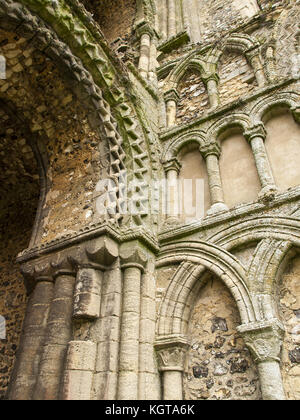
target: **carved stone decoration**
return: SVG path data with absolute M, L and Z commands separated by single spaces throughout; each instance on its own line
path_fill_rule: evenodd
M 163 374 L 163 400 L 183 400 L 183 374 L 186 355 L 189 346 L 185 337 L 179 336 L 166 336 L 164 337 L 159 337 L 155 343 L 156 353 L 157 351 L 158 367 Z
M 157 340 L 155 346 L 158 358 L 158 365 L 160 371 L 184 371 L 184 366 L 186 353 L 189 347 L 189 346 L 185 338 L 181 337 L 162 337 Z
M 248 348 L 250 349 L 255 361 L 258 365 L 262 395 L 264 400 L 285 400 L 285 396 L 280 368 L 280 356 L 283 339 L 285 331 L 283 325 L 276 319 L 268 321 L 264 321 L 252 324 L 239 326 L 238 330 L 242 335 Z
M 147 262 L 147 256 L 146 254 L 137 243 L 133 243 L 129 242 L 130 243 L 122 244 L 120 251 L 121 266 L 123 270 L 124 269 L 132 267 L 137 267 L 143 272 Z
M 254 358 L 257 363 L 268 361 L 274 361 L 279 362 L 282 342 L 285 332 L 283 325 L 276 319 L 273 320 L 264 322 L 264 321 L 253 324 L 246 325 L 238 327 L 239 332 L 242 334 L 246 344 L 249 348 Z
M 108 237 L 104 236 L 90 242 L 84 247 L 79 247 L 76 256 L 71 258 L 78 269 L 74 297 L 74 306 L 73 317 L 76 318 L 97 319 L 100 315 L 101 292 L 103 279 L 103 272 L 115 262 L 119 253 L 118 246 L 113 240 Z

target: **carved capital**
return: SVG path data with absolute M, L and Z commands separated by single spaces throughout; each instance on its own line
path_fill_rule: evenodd
M 48 260 L 43 260 L 35 261 L 28 263 L 22 265 L 20 269 L 23 276 L 25 280 L 26 286 L 32 287 L 38 282 L 43 282 L 41 281 L 50 282 L 54 282 L 54 273 L 55 269 L 51 266 L 51 260 L 47 259 Z
M 20 269 L 25 281 L 25 284 L 29 292 L 34 288 L 36 283 L 41 282 L 54 282 L 58 276 L 67 275 L 72 276 L 76 276 L 76 269 L 73 263 L 70 252 L 60 252 L 45 258 L 36 260 L 28 262 L 22 265 Z
M 171 170 L 175 170 L 179 175 L 182 166 L 178 159 L 175 158 L 164 162 L 163 164 L 165 172 L 166 173 L 170 171 Z
M 183 371 L 186 357 L 186 353 L 189 347 L 187 340 L 183 337 L 162 337 L 157 340 L 155 344 L 155 348 L 157 353 L 158 359 L 159 371 Z
M 157 34 L 155 32 L 148 22 L 144 21 L 141 21 L 137 26 L 136 24 L 135 31 L 138 38 L 141 38 L 142 35 L 147 34 L 149 35 L 151 39 Z
M 118 246 L 116 242 L 106 236 L 101 237 L 93 240 L 84 245 L 78 247 L 74 253 L 70 257 L 73 264 L 78 268 L 92 268 L 104 271 L 114 263 L 118 257 L 119 253 Z
M 65 254 L 65 255 L 58 254 L 51 262 L 51 266 L 53 270 L 53 278 L 55 279 L 58 277 L 63 275 L 76 276 L 76 269 L 69 255 Z
M 259 124 L 250 128 L 244 132 L 244 137 L 250 142 L 255 138 L 259 137 L 265 140 L 266 136 L 266 130 L 263 124 Z
M 284 326 L 276 319 L 267 321 L 263 321 L 238 327 L 238 330 L 243 337 L 247 346 L 250 350 L 256 362 L 259 363 L 269 361 L 280 361 L 280 356 L 283 338 L 285 333 Z
M 148 260 L 147 255 L 138 243 L 134 242 L 129 242 L 121 245 L 120 255 L 121 267 L 123 269 L 134 267 L 135 267 L 139 268 L 143 272 L 145 268 Z
M 214 155 L 218 157 L 219 158 L 221 154 L 221 148 L 219 144 L 217 143 L 209 143 L 211 144 L 204 145 L 199 147 L 200 152 L 205 159 L 210 155 Z
M 220 79 L 220 78 L 217 73 L 212 73 L 210 74 L 204 74 L 202 75 L 202 79 L 206 86 L 207 86 L 207 85 L 209 81 L 214 81 L 218 86 Z
M 169 90 L 164 93 L 164 99 L 166 103 L 170 101 L 174 101 L 177 104 L 180 98 L 178 93 L 176 89 L 175 90 L 174 88 Z

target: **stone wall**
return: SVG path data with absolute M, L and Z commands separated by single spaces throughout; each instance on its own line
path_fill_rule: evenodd
M 257 369 L 243 340 L 235 329 L 240 323 L 239 315 L 233 299 L 229 292 L 216 277 L 211 276 L 201 290 L 192 312 L 188 335 L 191 348 L 187 358 L 187 368 L 184 378 L 185 398 L 189 400 L 256 400 L 261 398 L 259 382 Z
M 93 14 L 94 18 L 99 24 L 106 38 L 109 42 L 113 42 L 118 38 L 127 39 L 131 34 L 132 28 L 136 12 L 136 0 L 102 0 L 100 5 L 99 1 L 91 0 L 82 0 L 82 2 L 88 10 Z
M 180 99 L 178 103 L 177 110 L 177 124 L 182 124 L 186 123 L 195 118 L 200 117 L 205 110 L 209 108 L 209 102 L 207 93 L 205 85 L 202 80 L 200 75 L 191 71 L 190 71 L 185 74 L 184 78 L 180 82 L 178 88 L 178 92 Z
M 36 50 L 24 39 L 12 33 L 2 32 L 1 37 L 2 43 L 1 52 L 7 59 L 7 80 L 0 80 L 1 90 L 0 95 L 10 101 L 23 117 L 25 121 L 45 150 L 45 158 L 48 162 L 49 169 L 45 174 L 48 186 L 48 193 L 44 204 L 41 236 L 43 240 L 51 240 L 62 234 L 78 229 L 93 219 L 95 207 L 93 200 L 96 183 L 101 177 L 106 178 L 107 158 L 107 152 L 98 134 L 90 126 L 87 114 L 87 110 L 68 87 L 66 81 L 59 75 L 59 71 L 55 63 L 44 54 Z

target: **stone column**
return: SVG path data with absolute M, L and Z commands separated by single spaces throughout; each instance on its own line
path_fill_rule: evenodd
M 167 202 L 166 211 L 167 214 L 166 219 L 166 223 L 177 223 L 179 215 L 179 179 L 178 179 L 181 167 L 181 165 L 178 160 L 175 158 L 166 162 L 164 166 L 165 171 L 167 180 L 166 186 L 167 190 L 166 194 L 167 198 Z
M 261 124 L 253 127 L 249 130 L 244 133 L 245 138 L 249 141 L 252 149 L 256 165 L 262 188 L 260 195 L 261 198 L 269 196 L 273 196 L 277 190 L 274 179 L 270 163 L 267 154 L 264 142 L 266 138 L 266 132 L 264 126 Z
M 209 215 L 213 215 L 220 212 L 228 211 L 228 208 L 224 202 L 224 196 L 221 178 L 220 171 L 219 163 L 219 159 L 221 152 L 220 146 L 216 143 L 211 143 L 211 144 L 200 147 L 200 152 L 204 158 L 206 162 L 207 171 L 208 175 L 208 180 L 210 189 L 210 193 L 212 205 L 207 214 Z
M 265 75 L 263 66 L 260 57 L 259 51 L 257 47 L 254 48 L 246 52 L 246 56 L 248 60 L 254 71 L 258 84 L 259 88 L 265 85 L 267 81 L 266 82 L 266 77 Z
M 206 85 L 210 103 L 210 106 L 212 109 L 217 108 L 220 102 L 219 95 L 219 90 L 218 86 L 219 82 L 219 77 L 217 74 L 213 74 L 204 79 L 203 77 L 203 80 Z
M 120 256 L 121 260 L 121 265 L 123 273 L 123 305 L 121 327 L 120 356 L 119 363 L 119 372 L 118 395 L 119 400 L 138 400 L 139 376 L 139 351 L 140 329 L 141 286 L 141 277 L 147 262 L 147 257 L 142 248 L 137 242 L 129 242 L 121 246 Z
M 139 376 L 139 400 L 158 400 L 161 398 L 160 394 L 159 375 L 156 364 L 155 350 L 154 348 L 156 324 L 156 290 L 155 267 L 155 257 L 150 251 L 148 260 L 147 269 L 142 277 L 141 294 L 140 334 L 140 347 Z
M 176 7 L 175 0 L 168 0 L 168 38 L 170 38 L 176 35 L 177 32 L 176 27 Z
M 280 322 L 276 319 L 268 321 L 262 321 L 257 323 L 239 326 L 238 330 L 242 335 L 248 348 L 249 348 L 258 366 L 262 396 L 264 400 L 286 400 L 285 396 L 280 368 L 280 356 L 284 333 L 284 328 Z
M 187 340 L 182 337 L 172 337 L 162 337 L 158 339 L 155 345 L 158 358 L 159 369 L 162 373 L 163 400 L 183 400 L 183 375 L 186 356 L 188 347 Z
M 174 126 L 176 124 L 176 120 L 177 106 L 179 100 L 179 96 L 176 90 L 175 89 L 171 89 L 164 94 L 165 103 L 166 105 L 167 128 Z
M 80 247 L 77 254 L 73 258 L 73 262 L 77 269 L 76 283 L 73 302 L 73 319 L 83 321 L 88 331 L 88 339 L 70 342 L 66 362 L 62 393 L 62 398 L 70 400 L 79 399 L 106 399 L 111 395 L 115 395 L 115 385 L 117 373 L 117 367 L 112 370 L 114 381 L 109 383 L 107 379 L 113 367 L 106 362 L 116 359 L 116 354 L 112 351 L 118 352 L 119 337 L 115 330 L 119 331 L 119 318 L 114 317 L 116 326 L 107 325 L 107 311 L 106 296 L 108 292 L 106 277 L 107 271 L 117 259 L 119 254 L 118 245 L 110 238 L 103 236 L 87 243 L 84 247 Z M 83 354 L 89 350 L 93 356 L 84 360 L 76 354 Z M 110 294 L 110 309 L 116 313 Z M 116 341 L 112 347 L 112 339 Z M 114 279 L 108 283 L 112 285 Z M 102 395 L 105 388 L 106 395 Z
M 71 341 L 69 344 L 66 359 L 65 371 L 63 381 L 62 400 L 90 400 L 95 365 L 97 346 L 94 342 L 88 341 Z
M 46 335 L 47 322 L 50 304 L 53 296 L 53 278 L 51 274 L 50 264 L 46 264 L 43 268 L 43 264 L 36 265 L 32 270 L 28 266 L 22 267 L 22 273 L 25 279 L 29 277 L 33 278 L 36 284 L 29 300 L 23 326 L 23 330 L 15 364 L 8 393 L 10 400 L 31 400 L 33 396 L 33 391 L 38 375 L 38 368 L 41 351 Z
M 46 333 L 46 339 L 43 348 L 39 369 L 39 373 L 33 396 L 33 400 L 58 400 L 60 395 L 60 388 L 64 365 L 68 344 L 72 337 L 72 320 L 73 298 L 75 279 L 75 273 L 72 267 L 65 262 L 59 264 L 51 264 L 54 270 L 54 295 L 51 303 Z

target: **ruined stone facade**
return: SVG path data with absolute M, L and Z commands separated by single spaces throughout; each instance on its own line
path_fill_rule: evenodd
M 53 400 L 61 399 L 112 400 L 300 400 L 300 252 L 300 92 L 299 77 L 300 57 L 300 0 L 101 0 L 0 0 L 0 399 Z

